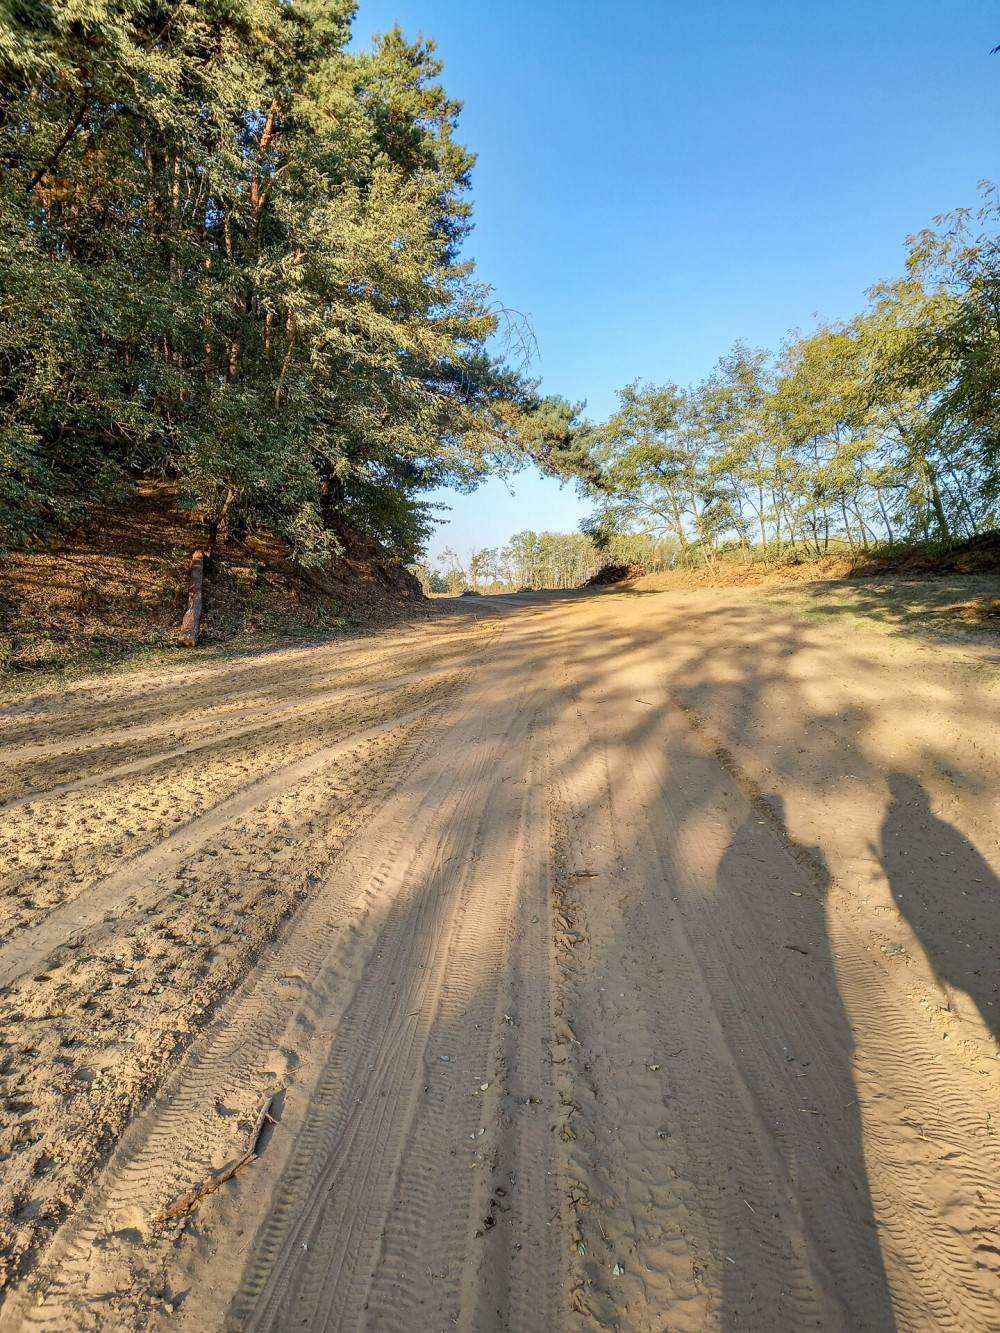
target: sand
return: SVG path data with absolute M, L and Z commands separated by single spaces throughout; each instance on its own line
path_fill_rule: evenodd
M 424 625 L 240 660 L 95 678 L 0 713 L 2 1104 L 0 1192 L 7 1285 L 0 1330 L 656 1330 L 983 1330 L 1000 1328 L 1000 1105 L 998 668 L 982 650 L 804 618 L 718 590 L 469 599 Z M 240 1156 L 265 1100 L 274 1099 L 255 1159 L 183 1217 L 157 1221 L 174 1199 Z

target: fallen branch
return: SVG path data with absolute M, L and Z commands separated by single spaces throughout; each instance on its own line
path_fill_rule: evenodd
M 202 602 L 205 556 L 203 552 L 197 551 L 192 554 L 191 564 L 189 602 L 180 629 L 177 641 L 180 646 L 193 648 L 197 646 L 200 630 L 200 622 L 202 610 Z
M 221 1171 L 207 1178 L 193 1189 L 177 1197 L 170 1205 L 154 1218 L 154 1222 L 158 1223 L 170 1220 L 188 1211 L 230 1179 L 244 1166 L 257 1158 L 256 1148 L 266 1120 L 275 1123 L 269 1112 L 274 1099 L 274 1095 L 266 1099 L 259 1113 L 245 1152 L 237 1159 Z

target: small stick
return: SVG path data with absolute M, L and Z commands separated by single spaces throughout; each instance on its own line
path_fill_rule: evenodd
M 153 1220 L 158 1223 L 170 1220 L 188 1211 L 230 1179 L 244 1166 L 257 1157 L 256 1148 L 266 1120 L 274 1120 L 268 1113 L 274 1099 L 275 1094 L 266 1099 L 261 1109 L 244 1153 L 226 1168 L 203 1181 L 192 1190 L 180 1195 Z

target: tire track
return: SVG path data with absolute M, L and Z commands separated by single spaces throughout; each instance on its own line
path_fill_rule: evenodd
M 940 1035 L 929 1027 L 928 1016 L 901 1005 L 885 969 L 872 959 L 851 920 L 839 912 L 832 928 L 842 960 L 842 983 L 848 1011 L 859 1016 L 859 1050 L 856 1057 L 858 1094 L 879 1219 L 884 1231 L 890 1276 L 909 1296 L 901 1305 L 900 1329 L 920 1328 L 915 1311 L 930 1311 L 940 1329 L 1000 1330 L 1000 1242 L 994 1208 L 1000 1197 L 1000 1156 L 989 1113 L 983 1115 L 979 1085 L 982 1076 L 951 1056 L 951 1045 L 962 1032 L 950 1023 Z M 951 1206 L 942 1214 L 927 1208 L 927 1190 L 932 1182 L 939 1188 L 946 1183 Z M 880 1107 L 877 1120 L 868 1113 L 876 1103 Z M 937 1017 L 947 1021 L 951 1016 L 938 1010 Z
M 169 1270 L 175 1248 L 149 1231 L 148 1216 L 227 1156 L 235 1122 L 219 1121 L 216 1105 L 232 1108 L 226 1114 L 250 1115 L 257 1098 L 281 1083 L 288 1086 L 280 1123 L 245 1188 L 277 1191 L 264 1216 L 298 1229 L 302 1220 L 298 1204 L 283 1206 L 283 1192 L 307 1189 L 316 1163 L 327 1164 L 330 1135 L 343 1144 L 383 1129 L 350 1198 L 368 1200 L 343 1233 L 340 1286 L 359 1300 L 370 1282 L 384 1213 L 412 1117 L 405 1108 L 424 1074 L 420 1053 L 433 1025 L 434 997 L 456 984 L 450 973 L 448 940 L 468 953 L 464 985 L 478 988 L 477 947 L 484 941 L 480 907 L 495 912 L 493 879 L 480 886 L 474 910 L 463 910 L 483 864 L 467 834 L 495 791 L 498 766 L 515 738 L 494 722 L 497 682 L 421 722 L 421 746 L 378 815 L 348 847 L 335 870 L 294 922 L 270 961 L 222 1010 L 148 1113 L 133 1125 L 77 1221 L 64 1230 L 41 1277 L 28 1285 L 0 1327 L 80 1328 L 108 1328 L 142 1318 L 121 1302 L 137 1299 L 150 1279 L 150 1247 Z M 375 1079 L 392 1086 L 369 1124 L 352 1110 L 351 1093 Z M 284 1289 L 271 1268 L 267 1230 L 255 1241 L 246 1283 L 263 1270 L 268 1293 Z M 225 1308 L 202 1293 L 219 1318 L 200 1312 L 191 1327 L 222 1326 Z M 389 998 L 385 967 L 408 970 L 408 985 Z M 329 1310 L 332 1269 L 323 1263 L 316 1308 Z M 255 1318 L 288 1308 L 283 1296 L 274 1304 L 270 1295 L 261 1303 L 254 1300 Z M 337 1193 L 305 1210 L 323 1226 L 323 1206 L 336 1204 Z M 362 847 L 380 847 L 379 861 L 369 869 Z M 232 1207 L 222 1192 L 202 1209 Z M 379 1013 L 375 1031 L 364 1030 L 363 1014 Z M 458 864 L 441 847 L 457 838 Z M 515 730 L 523 725 L 516 707 L 510 711 Z M 297 1291 L 305 1274 L 292 1267 Z M 197 1146 L 178 1155 L 178 1142 Z M 503 947 L 500 921 L 492 933 Z M 228 1186 L 238 1198 L 243 1183 Z M 468 1206 L 459 1227 L 469 1227 Z M 419 1024 L 409 1017 L 420 1004 Z M 234 1280 L 243 1261 L 233 1261 Z
M 534 1231 L 516 1223 L 545 1202 L 543 1157 L 532 1128 L 550 1109 L 544 1102 L 543 1042 L 548 1008 L 526 1007 L 515 977 L 523 961 L 511 927 L 519 918 L 523 936 L 525 912 L 544 895 L 544 826 L 533 774 L 532 703 L 521 702 L 518 722 L 505 741 L 506 758 L 494 770 L 491 800 L 477 814 L 468 848 L 469 870 L 453 923 L 446 976 L 423 1060 L 427 1089 L 408 1135 L 362 1327 L 399 1331 L 428 1316 L 425 1273 L 435 1274 L 433 1306 L 465 1328 L 505 1327 L 519 1300 L 510 1289 L 510 1264 Z M 535 1320 L 547 1306 L 546 1283 L 534 1281 L 527 1261 L 517 1278 L 529 1284 Z M 505 844 L 500 864 L 489 848 L 501 828 Z M 433 1056 L 440 1049 L 452 1055 L 444 1068 Z M 449 1180 L 445 1203 L 440 1186 Z
M 39 788 L 0 803 L 0 813 L 7 813 L 21 805 L 31 804 L 83 790 L 138 773 L 146 773 L 177 758 L 187 758 L 205 749 L 215 749 L 234 741 L 334 704 L 349 701 L 359 704 L 402 689 L 451 674 L 457 668 L 445 666 L 401 674 L 379 685 L 372 685 L 312 695 L 293 704 L 276 704 L 269 708 L 251 709 L 232 714 L 233 718 L 252 716 L 258 719 L 244 726 L 233 726 L 210 736 L 136 759 L 47 788 Z M 232 720 L 212 717 L 190 722 L 169 722 L 155 728 L 139 728 L 122 734 L 130 740 L 142 740 L 163 734 L 170 734 Z M 88 753 L 94 746 L 70 750 L 55 750 L 51 753 Z M 463 668 L 475 668 L 475 660 L 464 660 Z M 8 751 L 4 757 L 11 766 L 16 759 Z
M 758 859 L 770 867 L 787 866 L 763 894 L 758 877 L 746 876 L 744 894 L 729 899 L 724 929 L 716 902 L 691 925 L 691 934 L 727 1028 L 743 1034 L 741 1049 L 766 1115 L 775 1119 L 788 1160 L 809 1160 L 808 1138 L 788 1123 L 777 1091 L 783 1081 L 779 1062 L 759 1058 L 777 1050 L 810 1051 L 809 1106 L 821 1108 L 822 1141 L 813 1148 L 816 1178 L 803 1184 L 811 1226 L 839 1291 L 850 1291 L 862 1273 L 873 1276 L 873 1252 L 852 1252 L 844 1237 L 865 1236 L 853 1217 L 859 1197 L 869 1194 L 882 1237 L 885 1271 L 877 1280 L 892 1289 L 895 1311 L 883 1315 L 903 1329 L 944 1329 L 1000 1329 L 1000 1254 L 991 1218 L 977 1204 L 1000 1197 L 1000 1156 L 981 1108 L 980 1075 L 953 1061 L 943 1065 L 942 1050 L 905 1000 L 841 903 L 845 895 L 836 891 L 823 903 L 832 885 L 816 852 L 796 845 L 766 802 L 756 799 Z M 790 925 L 811 951 L 830 954 L 825 988 L 834 988 L 834 998 L 817 1007 L 814 968 L 795 957 L 769 969 L 766 1026 L 746 1020 L 760 1005 L 761 977 L 747 974 L 747 959 L 766 952 L 757 923 L 774 914 L 776 896 L 784 892 L 816 907 L 782 906 Z M 928 1212 L 923 1199 L 932 1182 L 939 1188 L 950 1178 L 949 1197 L 967 1202 L 943 1215 Z M 824 1021 L 842 1002 L 846 1011 L 840 1021 L 857 1042 L 849 1083 L 842 1053 L 853 1041 Z M 879 1102 L 877 1120 L 857 1110 Z M 723 955 L 718 942 L 724 939 L 738 948 Z M 727 767 L 737 780 L 742 776 L 730 755 Z M 828 1075 L 840 1068 L 839 1081 Z
M 651 607 L 607 598 L 540 607 L 462 639 L 463 681 L 443 637 L 393 647 L 393 662 L 431 685 L 399 698 L 395 680 L 373 683 L 405 717 L 385 718 L 379 706 L 312 727 L 312 708 L 330 707 L 330 655 L 287 654 L 278 672 L 221 675 L 198 696 L 224 719 L 210 742 L 240 744 L 232 729 L 269 736 L 247 762 L 220 766 L 241 788 L 212 791 L 214 768 L 187 785 L 170 769 L 171 793 L 197 819 L 95 888 L 115 887 L 117 920 L 91 920 L 100 955 L 71 955 L 2 996 L 12 1029 L 2 1091 L 33 1135 L 49 1110 L 31 1068 L 44 1040 L 53 1071 L 91 1061 L 97 1086 L 119 1069 L 101 1046 L 173 1036 L 174 1008 L 204 1023 L 30 1277 L 0 1310 L 0 1329 L 54 1333 L 385 1331 L 462 1328 L 474 1333 L 613 1328 L 622 1333 L 756 1332 L 913 1333 L 1000 1329 L 1000 1161 L 991 1106 L 998 1083 L 971 999 L 951 1003 L 891 901 L 868 914 L 830 878 L 819 849 L 795 841 L 788 828 L 814 828 L 836 849 L 843 830 L 785 815 L 761 760 L 750 779 L 735 741 L 671 702 L 663 627 L 682 639 L 673 661 L 701 650 L 679 617 L 656 622 Z M 275 1119 L 254 1162 L 184 1219 L 162 1226 L 149 1220 L 173 1197 L 239 1154 L 262 1097 L 275 1094 Z M 199 858 L 182 841 L 268 789 L 262 815 Z M 198 731 L 179 753 L 134 754 L 114 772 L 141 785 L 210 743 Z M 10 1148 L 19 1180 L 57 1178 L 59 1139 L 41 1151 L 33 1137 Z M 189 893 L 149 920 L 127 872 L 153 897 L 186 858 Z M 26 849 L 27 869 L 59 848 L 57 805 Z M 363 749 L 330 781 L 322 757 L 382 735 L 366 778 Z M 793 767 L 792 724 L 774 727 L 772 764 Z M 86 772 L 88 749 L 59 800 L 115 777 Z M 729 655 L 713 677 L 728 701 L 743 688 Z M 160 801 L 134 805 L 139 836 L 155 835 Z M 171 701 L 157 689 L 135 705 L 144 725 Z M 377 649 L 350 659 L 358 675 L 378 669 Z M 17 1202 L 17 1226 L 31 1218 L 33 1184 Z M 223 1000 L 213 969 L 239 983 Z M 274 773 L 275 743 L 297 719 Z M 280 710 L 263 690 L 286 690 Z
M 335 678 L 353 682 L 366 672 L 384 668 L 402 657 L 415 667 L 441 659 L 451 648 L 478 647 L 495 635 L 496 624 L 485 620 L 469 626 L 467 619 L 461 626 L 420 628 L 394 638 L 389 635 L 254 652 L 242 658 L 211 664 L 199 662 L 178 670 L 153 669 L 97 678 L 69 686 L 59 694 L 44 694 L 0 712 L 0 735 L 5 746 L 28 748 L 33 742 L 18 739 L 26 734 L 61 735 L 58 744 L 70 746 L 105 726 L 104 717 L 120 718 L 123 712 L 130 716 L 132 728 L 163 715 L 191 717 L 200 711 L 225 712 L 225 701 L 280 693 L 283 697 Z M 239 686 L 244 676 L 259 677 L 258 681 L 240 689 L 225 689 L 226 677 Z M 115 725 L 114 732 L 130 730 Z
M 109 877 L 102 880 L 48 915 L 33 931 L 0 948 L 0 985 L 9 985 L 13 980 L 39 967 L 51 953 L 68 941 L 91 935 L 107 913 L 118 911 L 127 903 L 131 910 L 142 910 L 167 893 L 161 882 L 225 825 L 246 816 L 251 810 L 331 763 L 354 748 L 416 720 L 425 710 L 417 710 L 356 734 L 290 764 L 223 801 L 204 816 L 197 818 Z
M 552 965 L 550 942 L 549 826 L 544 797 L 543 743 L 532 726 L 532 772 L 525 778 L 521 887 L 494 1020 L 494 1050 L 489 1071 L 490 1086 L 483 1094 L 483 1124 L 496 1123 L 495 1141 L 475 1179 L 472 1225 L 478 1249 L 466 1265 L 460 1301 L 460 1325 L 474 1330 L 556 1328 L 559 1303 L 553 1276 L 559 1270 L 557 1156 L 553 1138 L 559 1116 L 552 1066 Z
M 388 905 L 381 888 L 405 851 L 407 828 L 383 812 L 370 824 L 383 850 L 375 869 L 367 872 L 355 844 L 366 839 L 361 831 L 270 957 L 222 1007 L 210 1031 L 195 1043 L 148 1110 L 131 1125 L 122 1143 L 73 1221 L 63 1228 L 41 1270 L 0 1314 L 0 1328 L 93 1329 L 115 1326 L 118 1317 L 106 1308 L 106 1294 L 120 1290 L 123 1279 L 142 1293 L 142 1283 L 135 1278 L 133 1253 L 119 1261 L 120 1233 L 141 1238 L 140 1251 L 154 1239 L 149 1220 L 171 1199 L 215 1168 L 212 1156 L 226 1158 L 231 1144 L 231 1122 L 220 1120 L 215 1108 L 221 1105 L 250 1116 L 260 1096 L 309 1077 L 310 1039 L 329 1006 L 335 1013 L 376 941 L 373 924 Z M 401 781 L 416 762 L 436 714 L 429 711 L 396 762 L 396 779 Z M 184 1221 L 168 1229 L 168 1243 L 183 1231 Z M 286 1097 L 283 1121 L 288 1120 L 291 1092 Z M 278 1141 L 269 1151 L 287 1146 Z
M 854 1311 L 848 1287 L 831 1291 L 824 1248 L 812 1237 L 792 1163 L 810 1157 L 789 1112 L 789 1076 L 779 1068 L 768 1072 L 787 1093 L 771 1097 L 745 1057 L 752 1044 L 733 1024 L 730 992 L 706 970 L 705 942 L 689 922 L 702 903 L 713 913 L 712 942 L 724 942 L 730 967 L 738 967 L 740 943 L 719 920 L 720 900 L 713 873 L 725 850 L 725 838 L 684 839 L 682 861 L 675 851 L 689 818 L 668 803 L 667 792 L 687 789 L 689 777 L 668 761 L 669 739 L 627 713 L 590 715 L 578 701 L 572 730 L 588 739 L 589 756 L 562 765 L 581 776 L 566 792 L 569 828 L 587 830 L 567 843 L 570 862 L 599 867 L 604 889 L 588 892 L 588 879 L 572 891 L 584 905 L 576 927 L 587 926 L 586 977 L 616 969 L 621 996 L 595 1005 L 578 991 L 567 998 L 582 1021 L 576 1029 L 588 1058 L 576 1101 L 599 1100 L 600 1120 L 581 1112 L 587 1145 L 569 1158 L 570 1191 L 578 1209 L 578 1247 L 607 1256 L 603 1263 L 584 1262 L 578 1269 L 577 1307 L 606 1323 L 625 1300 L 632 1315 L 628 1327 L 654 1329 L 664 1301 L 687 1313 L 692 1329 L 768 1310 L 769 1327 L 794 1330 L 812 1325 L 853 1331 L 887 1326 Z M 782 1143 L 782 1122 L 792 1121 L 794 1152 Z M 618 1150 L 606 1140 L 608 1122 L 620 1124 Z M 594 1195 L 617 1198 L 617 1205 L 601 1210 Z M 618 1282 L 608 1281 L 613 1264 L 625 1269 Z M 644 736 L 645 749 L 637 757 L 634 736 Z M 627 1046 L 627 1064 L 616 1052 L 621 1042 Z M 626 1255 L 617 1236 L 630 1237 Z M 759 950 L 748 957 L 759 967 Z
M 395 1326 L 413 1314 L 419 1298 L 405 1287 L 406 1277 L 448 1271 L 433 1299 L 441 1309 L 458 1302 L 460 1262 L 470 1238 L 470 1186 L 461 1172 L 449 1182 L 446 1211 L 439 1192 L 434 1228 L 427 1229 L 421 1210 L 455 1152 L 454 1099 L 460 1095 L 456 1080 L 483 1078 L 494 1001 L 490 1003 L 513 883 L 509 870 L 499 884 L 483 863 L 486 826 L 499 823 L 509 835 L 513 784 L 498 783 L 524 727 L 522 702 L 509 710 L 509 720 L 493 731 L 480 718 L 498 715 L 495 690 L 479 694 L 464 736 L 458 723 L 444 743 L 457 761 L 431 789 L 433 814 L 424 837 L 393 889 L 395 905 L 380 941 L 378 965 L 365 979 L 341 1026 L 340 1036 L 299 1140 L 253 1266 L 234 1304 L 234 1316 L 250 1330 L 278 1328 L 287 1317 L 319 1329 Z M 386 979 L 397 978 L 391 1015 L 384 1014 Z M 404 1201 L 388 1216 L 396 1186 Z

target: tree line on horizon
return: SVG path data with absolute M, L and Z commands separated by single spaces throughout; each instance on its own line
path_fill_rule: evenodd
M 797 557 L 918 542 L 947 544 L 975 538 L 1000 526 L 1000 208 L 995 187 L 986 185 L 982 207 L 936 218 L 934 227 L 910 238 L 905 276 L 872 288 L 866 309 L 855 318 L 790 336 L 776 354 L 738 343 L 703 382 L 692 387 L 634 382 L 619 392 L 619 409 L 601 424 L 579 422 L 572 438 L 579 488 L 596 506 L 585 528 L 598 544 L 622 532 L 641 531 L 673 540 L 681 563 L 710 561 L 727 552 L 743 558 Z
M 568 442 L 566 405 L 538 397 L 536 385 L 495 353 L 498 332 L 517 327 L 461 253 L 471 224 L 470 183 L 474 157 L 455 137 L 460 105 L 446 94 L 432 42 L 408 42 L 398 28 L 375 38 L 367 51 L 349 48 L 353 0 L 0 0 L 0 548 L 0 552 L 55 537 L 95 502 L 126 504 L 138 477 L 163 478 L 214 537 L 270 530 L 288 539 L 296 559 L 307 564 L 335 549 L 341 523 L 370 532 L 402 559 L 414 559 L 432 524 L 424 493 L 436 486 L 470 487 L 490 470 L 532 456 L 542 463 Z
M 1000 207 L 995 187 L 986 184 L 980 209 L 956 211 L 909 240 L 905 275 L 870 289 L 866 308 L 854 318 L 790 335 L 775 354 L 739 342 L 697 386 L 632 382 L 619 392 L 619 408 L 601 423 L 580 419 L 581 406 L 562 404 L 570 420 L 567 445 L 558 455 L 561 475 L 575 477 L 579 492 L 595 504 L 579 533 L 517 533 L 504 548 L 473 551 L 465 561 L 447 549 L 435 568 L 420 567 L 421 576 L 434 591 L 459 591 L 465 587 L 577 587 L 605 564 L 626 564 L 648 572 L 731 557 L 741 560 L 799 559 L 897 546 L 950 547 L 995 532 L 1000 524 Z
M 427 592 L 459 594 L 464 590 L 489 591 L 548 588 L 563 589 L 580 586 L 607 564 L 618 564 L 646 573 L 658 572 L 676 561 L 676 545 L 671 538 L 660 538 L 644 532 L 606 534 L 600 541 L 586 532 L 568 533 L 523 531 L 511 536 L 502 547 L 471 548 L 465 556 L 447 546 L 434 562 L 411 565 Z

